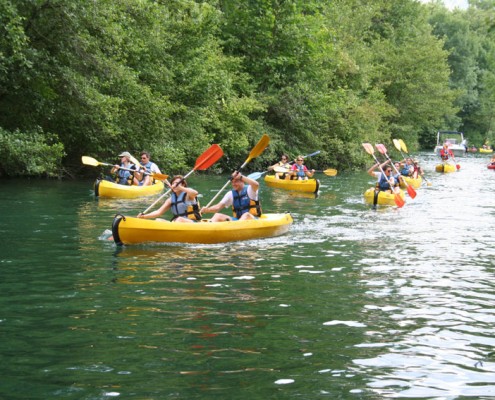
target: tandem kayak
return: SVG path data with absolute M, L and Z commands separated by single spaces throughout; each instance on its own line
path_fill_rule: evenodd
M 437 164 L 435 168 L 436 172 L 440 172 L 447 173 L 454 172 L 457 170 L 455 165 L 451 164 Z
M 396 204 L 395 199 L 395 195 L 387 191 L 375 191 L 375 186 L 365 191 L 364 196 L 365 202 L 368 204 L 377 205 L 375 204 L 382 205 L 388 205 L 395 206 Z M 400 195 L 403 200 L 405 199 L 405 194 L 403 190 L 401 190 Z M 376 197 L 374 196 L 376 192 Z
M 401 177 L 406 181 L 406 183 L 416 189 L 420 188 L 422 183 L 422 178 L 420 175 L 416 178 L 414 178 L 409 176 L 405 176 Z M 406 188 L 406 184 L 405 184 L 401 182 L 400 187 L 404 189 Z
M 288 190 L 310 193 L 315 193 L 318 191 L 320 183 L 318 179 L 297 180 L 279 179 L 272 175 L 267 175 L 264 179 L 265 183 L 270 187 L 278 188 Z
M 150 220 L 124 216 L 119 214 L 115 216 L 112 225 L 112 232 L 114 240 L 117 245 L 137 244 L 147 242 L 170 243 L 185 243 L 210 244 L 255 239 L 278 236 L 286 233 L 293 222 L 293 218 L 290 213 L 280 213 L 276 214 L 264 214 L 257 219 L 241 221 L 211 222 L 204 220 L 193 223 L 184 223 L 161 220 Z
M 160 193 L 164 188 L 164 182 L 156 180 L 152 185 L 146 186 L 133 186 L 117 184 L 117 183 L 101 179 L 96 179 L 94 186 L 95 197 L 123 198 L 127 199 L 131 198 L 135 198 L 153 195 Z

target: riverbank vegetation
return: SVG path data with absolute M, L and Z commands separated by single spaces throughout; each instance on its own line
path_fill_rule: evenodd
M 58 175 L 81 169 L 80 155 L 88 155 L 112 163 L 121 151 L 148 151 L 165 172 L 190 170 L 196 157 L 212 143 L 219 143 L 226 154 L 216 168 L 231 170 L 242 163 L 253 144 L 266 132 L 271 138 L 270 147 L 253 165 L 260 168 L 276 160 L 283 151 L 295 156 L 321 150 L 317 163 L 342 169 L 361 167 L 370 160 L 361 148 L 361 141 L 390 143 L 392 138 L 403 138 L 411 149 L 433 148 L 437 130 L 461 130 L 475 146 L 493 137 L 495 100 L 495 1 L 472 0 L 469 9 L 449 11 L 440 3 L 422 4 L 414 0 L 353 0 L 337 1 L 309 0 L 265 1 L 208 0 L 201 2 L 189 0 L 160 1 L 142 0 L 52 0 L 48 1 L 0 0 L 0 175 Z

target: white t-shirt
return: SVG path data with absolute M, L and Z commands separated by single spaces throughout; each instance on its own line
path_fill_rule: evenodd
M 224 208 L 227 207 L 231 206 L 233 203 L 233 197 L 232 190 L 229 190 L 224 196 L 221 201 L 220 203 L 224 205 Z M 250 199 L 257 201 L 258 199 L 258 193 L 257 191 L 255 192 L 250 185 L 246 185 L 248 186 L 247 191 L 247 193 Z

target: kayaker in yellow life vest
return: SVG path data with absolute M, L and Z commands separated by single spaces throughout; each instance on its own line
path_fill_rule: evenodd
M 267 169 L 268 171 L 272 171 L 275 167 L 279 167 L 286 168 L 288 173 L 291 168 L 291 164 L 289 162 L 289 158 L 287 154 L 283 154 L 281 157 L 281 161 L 280 161 L 273 165 L 268 167 Z M 275 177 L 278 179 L 290 179 L 290 174 L 286 173 L 275 173 Z
M 130 162 L 131 156 L 129 152 L 125 151 L 118 155 L 121 159 L 121 164 L 115 164 L 111 170 L 111 173 L 117 175 L 116 182 L 123 185 L 139 185 L 139 179 L 141 178 L 141 174 L 138 171 L 134 172 L 122 169 L 120 168 L 131 169 L 136 169 L 135 165 Z
M 259 183 L 255 180 L 243 175 L 236 170 L 231 177 L 232 190 L 225 194 L 221 201 L 215 205 L 208 207 L 203 207 L 200 213 L 215 213 L 211 219 L 211 222 L 219 222 L 237 220 L 243 220 L 254 219 L 261 215 L 261 209 L 258 196 Z M 232 205 L 233 213 L 233 217 L 217 212 Z
M 172 191 L 171 197 L 166 200 L 160 208 L 148 214 L 141 213 L 136 217 L 146 219 L 155 218 L 160 216 L 170 209 L 173 215 L 172 222 L 191 223 L 201 219 L 201 216 L 199 212 L 199 205 L 197 199 L 198 192 L 188 186 L 182 175 L 177 175 L 173 177 L 169 186 Z

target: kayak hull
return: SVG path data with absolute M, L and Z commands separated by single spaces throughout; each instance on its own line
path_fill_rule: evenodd
M 374 205 L 378 204 L 379 205 L 395 206 L 396 204 L 395 199 L 395 195 L 389 192 L 382 191 L 378 191 L 375 199 L 375 188 L 374 187 L 367 189 L 364 195 L 365 203 Z M 404 200 L 406 195 L 402 189 L 400 192 L 400 197 Z
M 120 198 L 128 199 L 154 195 L 160 193 L 164 188 L 164 183 L 161 181 L 155 181 L 154 185 L 146 186 L 134 186 L 122 185 L 106 180 L 97 179 L 94 185 L 95 197 Z
M 457 170 L 455 165 L 449 164 L 437 164 L 435 168 L 436 172 L 447 173 L 454 172 Z
M 495 170 L 495 164 L 491 164 L 487 165 L 487 168 L 490 169 Z
M 267 186 L 277 188 L 301 192 L 311 193 L 315 193 L 318 191 L 320 182 L 316 179 L 298 180 L 294 180 L 278 179 L 273 175 L 267 175 L 264 179 Z
M 481 153 L 493 153 L 493 149 L 486 149 L 480 148 L 479 151 Z
M 407 184 L 411 186 L 415 189 L 417 189 L 421 187 L 422 181 L 422 177 L 420 176 L 416 177 L 418 178 L 413 178 L 408 176 L 407 177 L 403 177 Z M 401 182 L 400 186 L 402 189 L 406 189 L 406 184 L 405 184 Z
M 291 213 L 281 213 L 279 214 L 264 214 L 257 219 L 242 221 L 212 222 L 208 220 L 192 223 L 185 223 L 145 219 L 116 215 L 112 225 L 112 232 L 114 240 L 118 245 L 125 245 L 151 242 L 160 243 L 185 243 L 208 244 L 220 243 L 255 239 L 278 236 L 287 233 L 293 221 Z

